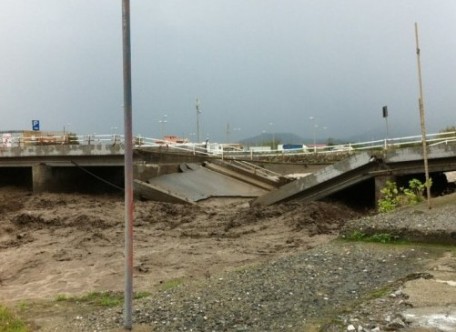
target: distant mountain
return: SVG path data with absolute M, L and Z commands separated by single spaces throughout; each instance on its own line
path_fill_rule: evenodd
M 293 133 L 275 133 L 274 135 L 271 133 L 262 133 L 262 134 L 240 140 L 239 143 L 247 146 L 264 145 L 271 145 L 273 140 L 275 144 L 302 144 L 313 145 L 313 137 L 304 138 Z M 384 139 L 386 135 L 385 128 L 372 128 L 361 133 L 341 138 L 327 137 L 321 138 L 317 138 L 316 143 L 319 144 L 332 144 L 332 145 L 380 140 Z M 390 138 L 398 137 L 400 136 L 392 136 L 390 133 Z M 407 134 L 402 133 L 404 137 Z
M 365 132 L 353 135 L 345 138 L 344 140 L 351 143 L 372 141 L 384 139 L 386 135 L 385 130 L 381 131 L 382 130 L 371 130 Z
M 239 141 L 239 143 L 249 146 L 260 145 L 271 145 L 274 140 L 274 144 L 313 144 L 313 138 L 304 138 L 298 135 L 291 133 L 262 133 L 262 134 L 244 139 Z M 316 144 L 325 144 L 328 142 L 327 138 L 323 139 L 317 139 Z M 333 139 L 334 144 L 339 144 L 340 140 Z
M 239 141 L 240 144 L 252 146 L 257 145 L 265 145 L 270 144 L 274 141 L 275 144 L 304 144 L 305 140 L 301 137 L 295 134 L 291 133 L 262 133 L 262 134 L 244 139 Z

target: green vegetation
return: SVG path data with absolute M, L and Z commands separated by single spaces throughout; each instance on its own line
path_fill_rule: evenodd
M 68 132 L 70 133 L 67 133 L 67 140 L 68 144 L 75 145 L 79 145 L 79 142 L 77 134 L 72 132 Z
M 98 306 L 105 307 L 114 307 L 122 304 L 124 299 L 123 293 L 119 292 L 105 291 L 107 292 L 91 292 L 85 295 L 77 297 L 69 296 L 62 294 L 57 295 L 55 301 L 62 301 L 73 302 L 86 303 Z M 134 299 L 140 299 L 146 297 L 151 294 L 147 292 L 138 292 L 134 294 Z
M 366 297 L 371 300 L 372 299 L 376 299 L 381 298 L 385 296 L 390 293 L 391 293 L 392 289 L 391 290 L 391 285 L 389 285 L 375 290 L 368 294 Z
M 161 285 L 161 289 L 164 291 L 169 290 L 175 288 L 179 286 L 183 283 L 183 280 L 181 279 L 172 279 L 167 281 L 166 281 Z
M 398 237 L 392 235 L 387 233 L 377 233 L 372 235 L 368 235 L 362 232 L 358 231 L 354 231 L 353 233 L 346 236 L 346 239 L 350 241 L 361 241 L 366 242 L 385 243 L 383 244 L 396 242 L 399 240 Z
M 22 301 L 18 304 L 17 308 L 18 306 L 19 311 L 22 311 L 20 312 L 27 310 L 29 308 L 30 304 L 30 303 L 23 301 Z
M 395 237 L 390 234 L 386 233 L 377 233 L 379 234 L 374 234 L 369 237 L 368 238 L 370 242 L 387 243 L 389 243 L 393 242 L 397 240 Z
M 0 306 L 0 331 L 3 332 L 24 332 L 28 331 L 26 324 L 18 318 L 7 308 L 1 305 Z
M 396 208 L 404 206 L 413 205 L 418 203 L 424 200 L 424 191 L 427 187 L 427 185 L 431 186 L 433 181 L 429 181 L 429 184 L 424 184 L 417 179 L 413 179 L 409 181 L 409 187 L 402 187 L 398 188 L 396 183 L 392 181 L 387 181 L 385 187 L 381 190 L 382 198 L 378 200 L 378 212 L 383 213 L 394 211 Z
M 449 126 L 439 131 L 441 133 L 449 133 L 456 132 L 456 126 Z
M 439 133 L 438 138 L 441 139 L 445 140 L 446 139 L 454 139 L 455 137 L 456 130 L 456 126 L 449 126 L 439 131 Z

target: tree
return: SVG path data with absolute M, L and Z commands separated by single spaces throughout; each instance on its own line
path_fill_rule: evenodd
M 456 134 L 456 126 L 449 126 L 439 131 L 440 135 L 438 137 L 443 139 L 448 138 L 453 138 Z

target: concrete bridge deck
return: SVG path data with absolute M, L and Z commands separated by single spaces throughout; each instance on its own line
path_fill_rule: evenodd
M 381 188 L 386 180 L 396 176 L 424 173 L 424 166 L 422 149 L 416 147 L 399 149 L 373 154 L 366 152 L 361 153 L 322 169 L 308 176 L 284 185 L 279 188 L 259 197 L 253 201 L 251 205 L 265 206 L 290 200 L 297 199 L 301 201 L 311 201 L 320 199 L 358 183 L 372 178 L 376 179 L 376 188 Z M 429 172 L 443 172 L 456 170 L 456 144 L 428 147 L 428 158 Z
M 76 168 L 85 167 L 101 176 L 108 173 L 112 181 L 119 187 L 123 186 L 124 149 L 122 144 L 94 144 L 83 145 L 43 145 L 0 148 L 0 183 L 5 182 L 5 177 L 12 181 L 14 177 L 28 179 L 34 191 L 57 190 L 71 191 L 74 185 L 81 182 Z M 365 152 L 354 153 L 351 157 L 315 172 L 308 176 L 284 185 L 261 196 L 253 201 L 253 205 L 268 205 L 294 199 L 310 201 L 320 199 L 369 179 L 375 179 L 376 186 L 380 188 L 386 179 L 396 176 L 424 173 L 422 150 L 418 148 L 409 148 L 393 149 L 373 153 Z M 140 148 L 134 151 L 135 171 L 135 178 L 145 180 L 158 175 L 175 172 L 181 162 L 201 162 L 215 158 L 206 155 L 200 156 L 190 153 L 175 154 L 160 150 L 153 152 Z M 456 144 L 444 144 L 428 148 L 429 168 L 430 172 L 456 171 Z M 14 169 L 29 169 L 23 173 L 14 172 Z M 233 167 L 228 172 L 241 172 Z M 87 177 L 86 185 L 94 180 Z M 242 174 L 243 177 L 253 177 L 248 174 Z

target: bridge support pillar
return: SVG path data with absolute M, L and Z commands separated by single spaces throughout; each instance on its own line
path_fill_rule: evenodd
M 41 163 L 42 164 L 36 164 L 32 166 L 32 188 L 33 192 L 37 193 L 44 192 L 63 192 L 68 191 L 68 177 L 67 172 L 58 172 L 56 168 L 49 166 L 45 164 Z
M 155 164 L 134 164 L 134 178 L 146 182 L 150 179 L 158 176 L 167 174 L 171 174 L 179 172 L 179 164 L 173 163 L 175 164 L 162 164 L 159 163 Z
M 396 181 L 396 177 L 391 175 L 383 175 L 379 176 L 376 176 L 375 179 L 375 203 L 377 208 L 377 204 L 378 200 L 382 198 L 381 190 L 385 187 L 387 181 Z
M 44 164 L 37 164 L 32 166 L 32 178 L 33 192 L 39 193 L 41 192 L 50 191 L 52 188 L 52 168 Z

